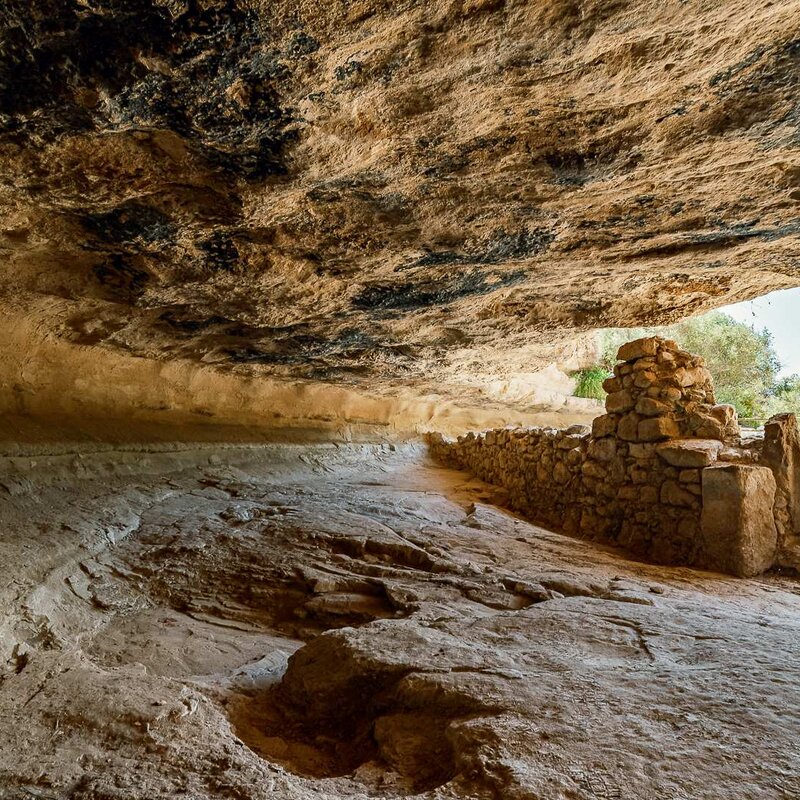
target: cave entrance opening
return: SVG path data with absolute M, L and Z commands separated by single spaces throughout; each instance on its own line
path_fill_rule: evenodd
M 576 382 L 575 394 L 579 397 L 603 400 L 602 382 L 611 374 L 617 349 L 626 342 L 644 336 L 660 336 L 676 340 L 686 349 L 703 357 L 714 381 L 718 401 L 735 406 L 741 424 L 747 430 L 759 432 L 772 415 L 780 413 L 800 413 L 800 340 L 797 336 L 797 320 L 800 315 L 800 288 L 775 292 L 666 325 L 637 328 L 600 329 L 595 334 L 596 354 L 593 363 L 573 375 Z

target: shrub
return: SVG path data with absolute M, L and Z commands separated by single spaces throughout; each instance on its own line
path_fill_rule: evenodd
M 610 375 L 610 371 L 603 366 L 596 366 L 574 373 L 573 377 L 576 379 L 576 387 L 573 394 L 578 397 L 596 399 L 604 402 L 606 394 L 602 387 L 603 381 Z

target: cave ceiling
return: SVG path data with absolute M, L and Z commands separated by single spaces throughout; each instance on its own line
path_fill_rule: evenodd
M 202 0 L 5 0 L 0 15 L 0 309 L 33 317 L 44 330 L 67 341 L 155 359 L 183 359 L 274 376 L 370 385 L 457 385 L 465 376 L 529 370 L 564 356 L 579 332 L 599 327 L 665 322 L 800 282 L 800 4 L 794 1 L 460 0 L 441 2 Z

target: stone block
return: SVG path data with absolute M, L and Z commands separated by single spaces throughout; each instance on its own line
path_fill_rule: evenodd
M 690 507 L 696 502 L 695 496 L 690 492 L 673 480 L 668 480 L 662 484 L 660 492 L 660 499 L 662 503 L 675 506 Z
M 735 407 L 729 404 L 716 404 L 710 410 L 710 414 L 724 425 L 738 424 L 738 417 Z
M 594 441 L 589 445 L 588 452 L 589 457 L 602 462 L 608 462 L 612 460 L 616 454 L 617 450 L 617 442 L 612 438 L 602 438 Z
M 721 462 L 740 463 L 752 464 L 758 461 L 758 454 L 753 451 L 736 448 L 723 445 L 719 452 L 717 460 Z M 767 439 L 765 436 L 765 441 L 764 452 L 766 452 Z
M 715 462 L 722 447 L 722 443 L 714 439 L 673 439 L 656 446 L 655 450 L 659 457 L 672 466 L 680 468 L 702 468 L 710 465 Z
M 566 484 L 572 476 L 570 471 L 565 464 L 559 461 L 555 465 L 553 471 L 553 478 L 557 484 Z
M 626 441 L 636 441 L 638 438 L 638 428 L 641 418 L 638 414 L 631 412 L 621 418 L 617 427 L 617 435 L 622 439 Z
M 636 404 L 635 408 L 636 412 L 644 416 L 651 417 L 668 415 L 671 411 L 671 406 L 663 402 L 647 397 L 640 397 Z
M 609 478 L 618 484 L 621 483 L 625 480 L 626 476 L 625 462 L 623 458 L 618 457 L 613 459 L 610 463 Z
M 635 401 L 630 392 L 626 390 L 622 390 L 608 395 L 606 399 L 605 408 L 610 413 L 616 413 L 628 411 L 634 407 Z
M 680 435 L 679 427 L 676 421 L 670 417 L 653 417 L 641 421 L 638 426 L 638 439 L 641 441 L 658 441 L 662 439 L 674 438 Z
M 586 461 L 582 466 L 582 471 L 585 476 L 592 478 L 601 479 L 605 478 L 607 471 L 605 467 L 594 461 Z
M 654 454 L 656 445 L 651 443 L 632 443 L 628 446 L 630 456 L 639 460 L 652 458 Z
M 721 441 L 725 438 L 726 434 L 725 426 L 716 418 L 712 415 L 696 411 L 689 415 L 689 427 L 693 434 L 699 438 L 714 439 Z
M 638 488 L 639 496 L 639 501 L 644 504 L 654 504 L 659 501 L 659 491 L 655 486 L 647 485 L 643 485 Z
M 592 436 L 597 439 L 614 434 L 616 432 L 618 419 L 616 416 L 606 414 L 595 418 L 592 424 Z
M 777 532 L 773 510 L 777 485 L 772 472 L 768 467 L 735 464 L 718 464 L 702 471 L 702 510 L 700 540 L 701 551 L 698 562 L 701 566 L 743 577 L 758 575 L 772 566 L 776 554 Z
M 609 377 L 603 381 L 602 387 L 604 391 L 610 394 L 616 392 L 621 391 L 623 387 L 620 378 L 616 377 Z
M 645 357 L 652 357 L 657 354 L 660 340 L 658 337 L 648 337 L 632 341 L 622 345 L 619 349 L 617 355 L 617 359 L 621 361 L 631 361 Z
M 568 435 L 575 435 L 588 436 L 591 432 L 591 426 L 583 424 L 574 424 L 565 429 L 564 433 Z
M 583 455 L 580 450 L 577 448 L 566 452 L 565 457 L 564 455 L 565 463 L 569 466 L 576 466 L 581 463 L 583 459 Z
M 693 381 L 693 377 L 689 371 L 682 366 L 674 371 L 671 377 L 677 386 L 684 387 L 684 388 L 692 385 Z

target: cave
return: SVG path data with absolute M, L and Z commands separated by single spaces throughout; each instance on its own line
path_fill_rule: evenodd
M 800 284 L 800 11 L 796 0 L 329 0 L 3 0 L 0 17 L 0 798 L 12 800 L 397 800 L 668 800 L 800 797 L 800 438 L 795 414 L 780 409 L 751 431 L 716 391 L 712 364 L 666 335 L 631 335 L 616 352 L 599 400 L 575 395 L 574 373 L 594 363 L 597 331 L 671 325 Z

